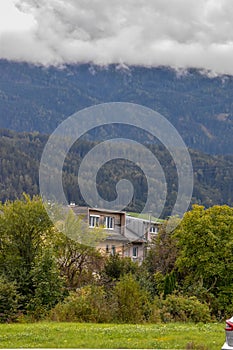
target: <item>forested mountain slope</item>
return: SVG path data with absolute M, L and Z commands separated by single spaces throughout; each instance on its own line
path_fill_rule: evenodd
M 11 131 L 0 129 L 0 200 L 14 199 L 21 196 L 23 192 L 30 194 L 39 194 L 38 171 L 42 152 L 48 137 L 38 133 L 18 133 Z M 190 150 L 194 172 L 194 189 L 192 203 L 197 203 L 205 205 L 207 207 L 217 204 L 224 204 L 233 205 L 233 156 L 210 156 L 196 151 Z M 115 188 L 116 183 L 122 178 L 127 178 L 133 182 L 135 192 L 133 201 L 127 209 L 134 211 L 142 210 L 147 197 L 147 182 L 142 172 L 136 165 L 122 159 L 109 162 L 100 169 L 97 179 L 99 193 L 108 200 L 113 200 L 116 193 Z M 85 204 L 80 195 L 78 188 L 78 173 L 79 165 L 82 159 L 95 144 L 84 140 L 73 146 L 67 156 L 63 170 L 63 182 L 68 201 L 74 201 L 80 204 Z M 168 195 L 165 209 L 162 216 L 166 217 L 169 214 L 176 198 L 177 186 L 177 174 L 171 158 L 166 151 L 160 145 L 149 145 L 148 147 L 155 153 L 165 173 L 168 186 Z
M 137 103 L 151 108 L 163 114 L 177 129 L 185 141 L 188 147 L 212 154 L 231 154 L 233 147 L 233 77 L 225 76 L 211 78 L 195 70 L 190 70 L 183 75 L 168 68 L 122 67 L 117 66 L 99 67 L 88 65 L 76 65 L 59 68 L 52 67 L 48 68 L 36 66 L 24 63 L 16 63 L 0 60 L 0 127 L 20 131 L 37 131 L 50 134 L 60 122 L 75 112 L 89 106 L 105 102 L 115 102 L 120 101 Z

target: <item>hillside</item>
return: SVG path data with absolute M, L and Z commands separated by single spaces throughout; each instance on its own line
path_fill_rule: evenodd
M 23 192 L 31 194 L 35 194 L 39 193 L 38 174 L 40 159 L 43 149 L 48 137 L 38 133 L 18 133 L 2 129 L 0 132 L 0 148 L 1 152 L 0 177 L 0 200 L 14 199 L 21 196 Z M 233 156 L 210 156 L 196 151 L 190 150 L 194 172 L 194 189 L 192 203 L 197 203 L 205 205 L 207 207 L 217 204 L 227 204 L 233 206 L 233 186 L 232 182 L 233 172 Z M 100 170 L 97 177 L 98 189 L 100 193 L 107 200 L 113 200 L 116 193 L 114 189 L 116 184 L 122 177 L 132 180 L 135 192 L 133 200 L 127 209 L 133 211 L 138 211 L 142 210 L 147 196 L 147 183 L 142 172 L 136 165 L 122 159 L 115 162 L 113 161 L 107 163 Z M 82 199 L 78 189 L 78 171 L 81 160 L 95 144 L 93 142 L 84 141 L 73 146 L 67 156 L 63 170 L 63 182 L 68 201 L 74 201 L 80 204 L 85 204 Z M 168 186 L 168 194 L 165 209 L 163 213 L 163 217 L 169 215 L 172 207 L 176 198 L 177 186 L 177 179 L 176 170 L 172 162 L 166 151 L 161 146 L 149 145 L 150 148 L 158 159 L 165 173 Z M 161 185 L 157 183 L 158 188 Z
M 120 101 L 137 103 L 151 108 L 163 114 L 177 129 L 189 147 L 209 154 L 231 154 L 233 147 L 233 77 L 229 76 L 210 78 L 195 70 L 190 70 L 183 75 L 167 68 L 154 68 L 132 67 L 128 69 L 117 66 L 111 66 L 103 68 L 89 65 L 76 65 L 57 68 L 52 67 L 48 68 L 36 66 L 24 63 L 16 63 L 0 60 L 0 128 L 5 128 L 17 131 L 36 131 L 50 134 L 60 122 L 75 112 L 89 106 L 105 102 L 115 102 Z

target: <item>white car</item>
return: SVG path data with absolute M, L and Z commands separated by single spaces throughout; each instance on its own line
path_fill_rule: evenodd
M 226 326 L 225 330 L 226 334 L 226 341 L 223 346 L 222 349 L 223 350 L 233 350 L 233 317 L 227 320 L 226 321 Z

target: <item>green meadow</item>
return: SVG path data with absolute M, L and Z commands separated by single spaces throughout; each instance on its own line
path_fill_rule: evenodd
M 179 349 L 220 350 L 225 340 L 224 323 L 199 324 L 187 323 L 149 324 L 143 325 L 113 324 L 69 323 L 44 323 L 24 324 L 0 324 L 0 348 L 78 348 L 110 348 L 173 349 Z

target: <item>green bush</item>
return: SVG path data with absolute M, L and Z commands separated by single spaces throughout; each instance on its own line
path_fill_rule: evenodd
M 19 297 L 15 283 L 11 282 L 8 281 L 5 276 L 0 276 L 0 322 L 3 323 L 8 322 L 12 322 L 16 320 L 19 313 L 18 308 L 19 310 Z
M 217 290 L 217 295 L 214 295 L 210 303 L 211 308 L 211 312 L 215 315 L 218 320 L 221 321 L 227 318 L 231 315 L 233 314 L 233 284 L 229 284 L 229 285 L 222 287 L 216 288 Z
M 207 305 L 202 303 L 194 296 L 190 297 L 179 295 L 170 295 L 164 300 L 161 298 L 156 297 L 152 306 L 152 310 L 150 320 L 152 322 L 156 322 L 160 321 L 165 322 L 179 321 L 184 322 L 190 321 L 191 322 L 208 322 L 211 320 L 210 311 Z
M 111 319 L 105 293 L 103 288 L 98 286 L 86 286 L 81 288 L 76 292 L 71 292 L 69 296 L 62 302 L 58 304 L 51 310 L 50 317 L 52 320 L 62 322 L 95 322 L 99 323 L 104 322 L 109 322 Z
M 63 302 L 58 304 L 51 310 L 50 317 L 53 321 L 82 322 L 98 322 L 96 323 L 107 322 L 134 323 L 142 322 L 148 318 L 150 306 L 147 295 L 140 287 L 139 283 L 130 275 L 124 275 L 116 284 L 116 285 L 108 295 L 102 286 L 86 286 L 75 292 L 72 292 Z
M 133 276 L 129 274 L 130 275 L 125 275 L 120 278 L 120 281 L 117 282 L 112 294 L 113 299 L 115 303 L 115 307 L 112 307 L 114 314 L 114 318 L 116 322 L 129 323 L 139 323 L 146 320 L 148 318 L 150 307 L 149 300 L 147 292 L 143 290 L 140 286 L 139 282 L 137 282 Z

